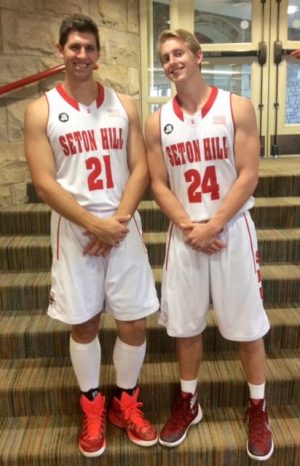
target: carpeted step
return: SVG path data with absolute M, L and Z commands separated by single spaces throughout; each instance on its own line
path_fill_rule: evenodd
M 245 452 L 246 434 L 243 418 L 248 392 L 240 362 L 237 355 L 237 343 L 225 341 L 218 332 L 214 312 L 210 313 L 204 337 L 204 360 L 199 373 L 201 402 L 205 415 L 201 424 L 191 430 L 185 443 L 175 450 L 158 446 L 148 449 L 132 445 L 121 431 L 109 424 L 107 431 L 108 447 L 101 459 L 87 460 L 77 450 L 77 437 L 79 422 L 78 398 L 79 390 L 69 358 L 69 327 L 47 317 L 45 313 L 50 285 L 50 209 L 37 200 L 32 185 L 28 192 L 30 205 L 0 208 L 0 284 L 0 466 L 69 466 L 108 464 L 144 466 L 241 466 L 254 465 Z M 294 160 L 261 160 L 259 183 L 255 193 L 256 203 L 252 215 L 258 229 L 266 305 L 272 328 L 265 338 L 267 353 L 267 394 L 276 449 L 269 463 L 273 466 L 300 466 L 300 349 L 300 272 L 299 267 L 300 195 L 300 163 Z M 148 320 L 148 350 L 140 381 L 146 414 L 160 426 L 166 420 L 178 383 L 178 370 L 175 351 L 175 341 L 167 336 L 164 328 L 158 327 L 155 314 Z M 168 222 L 149 194 L 140 206 L 149 253 L 159 292 L 165 238 Z M 101 379 L 104 391 L 110 399 L 115 381 L 115 375 L 112 363 L 112 350 L 116 334 L 114 321 L 106 315 L 101 324 L 101 340 L 103 359 Z
M 2 311 L 0 318 L 0 359 L 62 357 L 69 356 L 69 326 L 48 317 L 45 310 L 31 310 L 27 311 Z M 300 307 L 287 307 L 266 309 L 271 324 L 271 328 L 265 339 L 267 350 L 276 350 L 300 348 Z M 164 328 L 157 323 L 158 316 L 156 312 L 147 319 L 147 361 L 155 360 L 157 352 L 168 355 L 173 354 L 174 360 L 176 356 L 175 347 L 175 339 L 168 336 Z M 206 351 L 211 352 L 237 350 L 237 343 L 226 340 L 219 333 L 214 311 L 212 309 L 208 316 L 207 327 L 204 333 L 204 347 Z M 104 314 L 101 320 L 101 328 L 100 335 L 103 361 L 107 363 L 111 358 L 116 336 L 116 324 L 110 315 Z
M 251 211 L 251 214 L 257 228 L 282 228 L 283 224 L 287 228 L 300 228 L 300 198 L 294 197 L 288 197 L 286 198 L 257 198 L 255 205 Z M 145 232 L 146 231 L 166 231 L 168 227 L 168 220 L 162 213 L 155 201 L 141 201 L 139 208 Z
M 291 229 L 267 229 L 257 230 L 257 234 L 259 245 L 260 257 L 261 263 L 267 263 L 286 262 L 293 263 L 300 262 L 300 228 L 293 228 Z M 154 266 L 158 266 L 163 264 L 165 252 L 165 245 L 167 236 L 166 232 L 145 232 L 144 237 L 148 250 L 150 263 Z
M 260 178 L 256 189 L 254 193 L 254 197 L 271 197 L 300 196 L 300 174 L 291 175 L 287 174 L 279 175 L 278 174 L 273 176 L 264 176 L 260 175 Z
M 45 308 L 48 303 L 50 284 L 50 272 L 24 272 L 20 273 L 12 272 L 0 272 L 0 310 L 9 310 L 13 309 L 18 310 L 34 309 Z
M 52 258 L 49 235 L 26 235 L 22 236 L 2 236 L 0 239 L 0 271 L 27 271 L 50 270 Z M 300 261 L 300 229 L 269 229 L 257 231 L 258 236 L 261 262 L 265 263 L 286 262 L 295 263 Z M 166 232 L 145 232 L 144 237 L 148 252 L 151 265 L 156 266 L 162 266 L 164 260 L 166 236 Z
M 78 450 L 77 441 L 80 422 L 79 414 L 75 413 L 69 416 L 60 414 L 47 416 L 35 417 L 4 418 L 0 419 L 0 436 L 1 440 L 0 459 L 0 466 L 95 466 L 100 464 L 104 466 L 118 465 L 151 466 L 253 466 L 254 462 L 247 456 L 246 449 L 247 434 L 245 425 L 243 421 L 244 410 L 240 408 L 222 408 L 211 410 L 207 408 L 204 412 L 204 418 L 198 425 L 191 428 L 184 443 L 173 449 L 163 447 L 158 444 L 150 448 L 142 448 L 130 443 L 123 431 L 107 423 L 107 446 L 105 452 L 100 458 L 90 459 L 85 458 Z M 274 466 L 299 466 L 300 430 L 299 418 L 300 414 L 299 406 L 283 406 L 275 407 L 269 406 L 269 412 L 275 447 L 274 453 L 271 460 L 267 464 Z M 159 430 L 162 426 L 161 422 L 156 424 Z M 151 415 L 156 419 L 156 409 Z
M 23 235 L 21 236 L 2 236 L 0 239 L 0 271 L 26 271 L 50 270 L 52 259 L 50 241 L 50 235 Z
M 260 160 L 259 175 L 259 181 L 255 193 L 255 197 L 270 197 L 293 196 L 300 196 L 300 157 L 291 157 L 289 158 L 281 158 L 277 159 L 269 158 Z
M 284 262 L 295 263 L 300 262 L 300 228 L 284 229 L 280 229 L 257 229 L 257 235 L 259 246 L 260 258 L 262 263 L 267 263 Z
M 20 273 L 8 272 L 0 272 L 0 310 L 8 311 L 12 309 L 19 310 L 47 308 L 50 285 L 50 272 L 24 272 Z M 277 265 L 262 265 L 261 269 L 263 281 L 265 300 L 266 304 L 275 303 L 282 305 L 286 303 L 295 303 L 300 301 L 300 270 L 299 266 L 295 265 L 275 264 Z M 154 266 L 153 270 L 158 294 L 160 296 L 162 269 Z
M 270 303 L 282 305 L 285 303 L 290 302 L 299 303 L 300 299 L 300 269 L 299 265 L 287 265 L 283 264 L 281 265 L 265 265 L 261 267 L 263 280 L 264 298 L 266 303 Z
M 280 228 L 284 225 L 285 228 L 300 228 L 300 197 L 271 198 L 267 197 L 263 198 L 262 197 L 256 199 L 254 208 L 251 210 L 251 214 L 257 228 Z
M 50 216 L 51 210 L 46 204 L 23 204 L 25 205 L 6 207 L 0 207 L 0 235 L 48 235 L 50 231 Z
M 286 303 L 297 303 L 300 299 L 300 267 L 297 265 L 275 264 L 277 265 L 262 265 L 260 266 L 262 276 L 264 293 L 264 300 L 266 305 L 273 304 L 283 305 Z M 153 267 L 153 271 L 157 288 L 158 294 L 160 297 L 160 288 L 162 276 L 162 269 L 159 267 Z
M 0 231 L 1 235 L 41 235 L 48 234 L 50 230 L 50 208 L 43 204 L 35 204 L 34 203 L 13 207 L 0 207 Z M 300 198 L 296 197 L 288 197 L 286 198 L 257 198 L 255 206 L 251 212 L 257 228 L 282 228 L 283 224 L 286 228 L 300 228 Z M 142 218 L 144 231 L 166 231 L 168 227 L 168 220 L 162 213 L 155 201 L 142 201 L 139 206 L 139 210 Z
M 16 359 L 0 360 L 0 409 L 1 415 L 6 417 L 13 416 L 55 414 L 72 414 L 77 407 L 79 390 L 69 358 L 45 358 L 41 359 Z M 206 407 L 245 406 L 248 394 L 248 390 L 241 364 L 238 358 L 237 352 L 205 353 L 199 373 L 201 403 Z M 296 388 L 300 381 L 300 350 L 269 352 L 266 363 L 267 381 L 267 397 L 270 404 L 282 405 L 289 404 L 300 404 L 300 391 Z M 157 355 L 156 361 L 146 362 L 143 367 L 139 381 L 145 402 L 149 410 L 156 409 L 163 412 L 177 390 L 179 378 L 177 363 L 173 360 L 169 361 L 166 356 Z M 103 364 L 101 371 L 101 386 L 104 393 L 110 398 L 115 384 L 115 372 L 112 364 Z

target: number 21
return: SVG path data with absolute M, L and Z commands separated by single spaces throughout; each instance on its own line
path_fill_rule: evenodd
M 105 155 L 101 160 L 97 157 L 91 157 L 86 160 L 86 168 L 91 171 L 88 177 L 88 185 L 90 191 L 96 190 L 109 189 L 114 187 L 112 175 L 111 164 L 109 155 Z M 103 171 L 103 164 L 104 166 L 104 174 Z M 100 178 L 101 173 L 102 177 Z

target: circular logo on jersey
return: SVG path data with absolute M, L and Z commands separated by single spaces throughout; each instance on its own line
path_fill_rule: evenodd
M 174 128 L 172 124 L 167 124 L 166 126 L 165 124 L 164 130 L 165 134 L 169 134 L 172 133 L 172 132 Z
M 70 119 L 69 118 L 68 114 L 64 113 L 60 113 L 58 118 L 60 118 L 58 119 L 62 122 L 66 122 Z

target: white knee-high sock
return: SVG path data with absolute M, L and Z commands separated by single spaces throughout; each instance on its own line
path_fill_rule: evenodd
M 136 386 L 138 377 L 144 361 L 146 350 L 146 341 L 140 346 L 134 346 L 126 344 L 117 337 L 113 353 L 113 360 L 116 371 L 116 385 L 121 388 L 126 389 L 130 389 Z
M 99 384 L 101 357 L 101 349 L 98 336 L 88 344 L 83 344 L 76 342 L 70 335 L 70 355 L 74 371 L 81 391 L 86 392 L 93 388 L 97 388 Z

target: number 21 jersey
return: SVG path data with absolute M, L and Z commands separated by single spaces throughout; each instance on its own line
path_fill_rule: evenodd
M 113 212 L 118 208 L 129 174 L 127 155 L 128 117 L 126 112 L 118 97 L 114 91 L 97 83 L 98 87 L 98 98 L 88 106 L 79 103 L 67 94 L 61 84 L 46 93 L 49 109 L 47 132 L 54 154 L 56 166 L 56 179 L 59 184 L 76 198 L 81 205 L 91 211 L 106 212 Z

